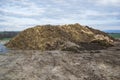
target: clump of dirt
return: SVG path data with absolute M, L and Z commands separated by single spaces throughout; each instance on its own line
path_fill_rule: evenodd
M 32 28 L 27 29 L 23 31 L 20 33 L 6 44 L 5 44 L 8 48 L 15 49 L 26 49 L 30 50 L 28 49 L 37 50 L 64 50 L 69 48 L 72 49 L 70 48 L 75 48 L 76 46 L 76 49 L 86 49 L 86 46 L 90 44 L 91 45 L 92 43 L 92 45 L 97 43 L 97 46 L 96 44 L 95 48 L 99 46 L 106 47 L 111 46 L 113 42 L 113 38 L 112 38 L 103 32 L 102 32 L 98 30 L 93 29 L 86 26 L 82 26 L 82 25 L 75 23 L 77 24 L 61 25 L 39 25 Z M 87 45 L 82 46 L 81 43 L 83 44 L 84 43 L 86 44 L 87 42 Z M 101 43 L 103 44 L 105 45 L 101 45 Z

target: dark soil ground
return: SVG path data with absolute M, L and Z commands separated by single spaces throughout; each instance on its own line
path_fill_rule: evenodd
M 16 50 L 18 51 L 12 50 L 7 53 L 9 54 L 1 54 L 0 57 L 0 80 L 120 80 L 120 41 L 118 41 L 114 43 L 116 45 L 107 49 L 99 50 L 84 50 L 76 52 L 68 51 L 61 51 L 57 50 L 53 51 L 44 51 L 44 52 L 33 50 L 25 51 L 27 50 Z

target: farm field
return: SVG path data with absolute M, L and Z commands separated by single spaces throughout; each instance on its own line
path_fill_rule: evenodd
M 120 38 L 120 33 L 109 33 L 109 35 L 115 38 Z

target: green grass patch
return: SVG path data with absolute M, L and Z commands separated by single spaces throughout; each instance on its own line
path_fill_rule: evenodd
M 4 38 L 0 39 L 1 40 L 2 40 L 6 41 L 12 39 L 10 38 Z
M 110 33 L 108 34 L 114 38 L 120 38 L 120 33 Z

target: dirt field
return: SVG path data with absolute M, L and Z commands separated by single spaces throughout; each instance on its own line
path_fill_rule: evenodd
M 77 52 L 59 51 L 58 50 L 52 51 L 43 51 L 45 52 L 36 51 L 30 50 L 32 51 L 15 51 L 13 50 L 8 52 L 8 54 L 1 54 L 0 57 L 0 80 L 120 80 L 120 41 L 116 42 L 115 41 L 115 46 L 104 50 L 88 50 L 90 51 L 85 50 Z

